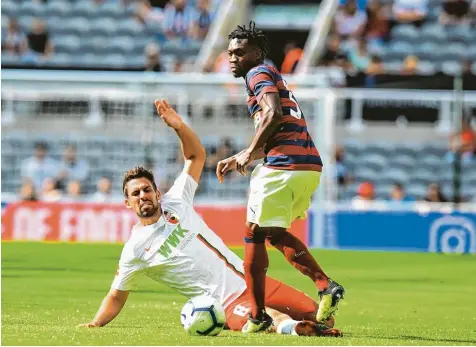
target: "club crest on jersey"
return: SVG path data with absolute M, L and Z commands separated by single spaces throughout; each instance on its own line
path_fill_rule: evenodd
M 167 212 L 165 212 L 165 218 L 166 222 L 171 224 L 176 225 L 179 223 L 179 218 L 176 214 Z

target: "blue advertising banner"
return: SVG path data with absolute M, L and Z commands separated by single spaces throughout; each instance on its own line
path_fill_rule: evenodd
M 368 210 L 362 211 L 349 209 L 345 210 L 340 209 L 332 212 L 327 211 L 318 213 L 314 210 L 310 215 L 309 222 L 309 242 L 311 247 L 347 249 L 397 251 L 438 252 L 451 253 L 476 253 L 476 213 L 453 211 L 446 213 L 433 211 L 424 213 L 409 210 L 405 211 L 385 210 L 387 211 Z

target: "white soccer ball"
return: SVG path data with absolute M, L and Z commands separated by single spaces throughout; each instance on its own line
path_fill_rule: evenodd
M 212 297 L 203 295 L 205 296 L 199 296 L 191 299 L 183 306 L 181 313 L 181 322 L 186 332 L 191 335 L 200 336 L 217 336 L 222 330 L 226 321 L 226 317 L 224 309 L 218 301 Z

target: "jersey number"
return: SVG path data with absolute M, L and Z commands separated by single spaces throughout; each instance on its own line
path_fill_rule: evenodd
M 297 119 L 301 119 L 302 117 L 302 112 L 299 106 L 297 101 L 294 96 L 292 92 L 289 88 L 285 80 L 283 80 L 283 83 L 289 93 L 289 98 L 295 103 L 297 111 L 295 111 L 292 109 L 290 109 L 290 114 Z

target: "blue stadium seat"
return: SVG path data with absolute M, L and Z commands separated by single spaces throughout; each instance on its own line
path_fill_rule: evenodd
M 440 70 L 447 75 L 454 76 L 461 74 L 462 70 L 462 64 L 458 61 L 444 61 L 441 65 Z
M 401 168 L 407 170 L 413 167 L 415 163 L 415 158 L 412 156 L 405 154 L 397 154 L 393 157 L 389 158 L 389 165 Z
M 83 38 L 88 36 L 90 20 L 89 22 L 88 18 L 82 17 L 73 17 L 68 19 L 68 24 L 63 26 L 62 27 L 58 32 L 59 33 L 63 35 L 77 35 Z
M 39 3 L 31 1 L 26 1 L 21 4 L 21 5 L 17 12 L 16 16 L 20 17 L 24 16 L 41 17 L 45 14 L 45 6 Z M 2 4 L 2 8 L 3 10 L 3 6 Z
M 436 43 L 442 43 L 446 41 L 447 34 L 446 33 L 442 27 L 442 26 L 437 23 L 428 23 L 430 24 L 425 24 L 422 28 L 420 32 L 420 40 L 423 42 L 428 42 L 432 41 Z
M 417 70 L 419 74 L 424 75 L 432 75 L 437 72 L 437 65 L 434 63 L 430 61 L 426 61 L 422 60 L 423 61 L 420 61 L 417 67 Z
M 73 62 L 72 56 L 70 54 L 64 53 L 57 53 L 51 57 L 46 63 L 45 61 L 45 65 L 50 66 L 68 67 L 72 66 Z
M 104 66 L 115 68 L 122 68 L 126 65 L 126 61 L 124 56 L 120 54 L 110 54 L 112 55 L 107 55 L 104 60 L 102 66 L 106 65 Z
M 20 59 L 19 58 L 18 56 L 13 54 L 9 54 L 8 52 L 2 52 L 1 59 L 2 66 L 3 65 L 12 65 L 18 63 Z
M 475 39 L 472 35 L 470 28 L 467 26 L 462 25 L 458 25 L 453 27 L 449 27 L 445 30 L 447 34 L 448 39 L 454 42 L 470 43 Z
M 438 44 L 434 42 L 424 42 L 416 47 L 416 51 L 415 53 L 422 59 L 428 59 L 430 60 L 434 58 L 436 54 L 439 50 Z
M 108 48 L 117 53 L 123 54 L 124 55 L 129 53 L 133 51 L 134 47 L 134 40 L 131 38 L 127 36 L 115 36 L 108 44 Z
M 118 35 L 124 35 L 129 36 L 140 35 L 140 34 L 145 32 L 144 26 L 132 19 L 131 19 L 119 23 L 115 33 Z
M 423 184 L 412 183 L 406 187 L 405 187 L 407 194 L 418 200 L 424 198 L 425 194 L 426 196 L 427 189 L 427 185 Z
M 91 2 L 87 1 L 77 1 L 74 5 L 72 11 L 78 16 L 82 16 L 91 18 L 91 16 L 94 16 L 97 10 L 97 6 L 94 6 Z
M 419 34 L 418 30 L 415 26 L 411 25 L 410 25 L 401 24 L 394 27 L 391 32 L 392 39 L 396 41 L 415 42 L 418 40 Z
M 413 54 L 415 50 L 414 46 L 408 42 L 402 41 L 398 41 L 396 42 L 391 42 L 386 53 L 386 59 L 391 60 L 402 59 L 409 55 L 409 54 Z
M 1 13 L 9 17 L 17 17 L 20 6 L 18 2 L 10 0 L 3 0 L 1 3 Z
M 401 169 L 396 169 L 392 170 L 385 170 L 381 173 L 380 177 L 381 179 L 386 181 L 387 182 L 399 182 L 403 184 L 407 183 L 409 179 L 409 175 L 407 170 Z
M 55 48 L 57 53 L 67 53 L 72 54 L 78 52 L 80 48 L 80 39 L 78 36 L 72 35 L 67 35 L 63 36 L 59 36 L 54 38 L 53 40 L 55 44 Z
M 45 5 L 46 7 L 46 12 L 48 16 L 48 17 L 55 16 L 63 17 L 72 12 L 72 7 L 70 3 L 71 2 L 59 0 L 57 1 L 51 1 L 51 0 Z
M 440 56 L 441 59 L 447 61 L 453 60 L 454 61 L 460 61 L 467 56 L 468 50 L 468 48 L 466 44 L 460 43 L 450 43 L 443 47 L 442 48 L 442 52 Z

